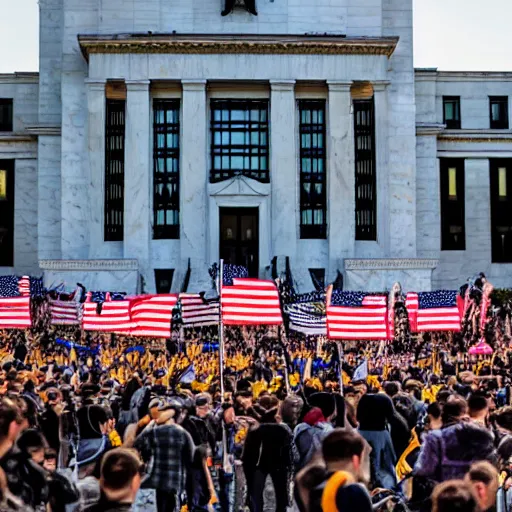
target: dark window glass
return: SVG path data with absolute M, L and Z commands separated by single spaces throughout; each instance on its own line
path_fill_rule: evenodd
M 159 294 L 166 294 L 170 293 L 174 274 L 174 269 L 155 269 L 154 271 L 155 275 L 156 291 Z
M 326 238 L 327 230 L 326 176 L 326 133 L 325 100 L 304 101 L 300 100 L 299 105 L 300 170 L 300 235 L 302 239 L 313 238 Z
M 321 291 L 320 290 L 325 290 L 325 269 L 321 268 L 310 268 L 309 271 L 315 290 Z
M 269 182 L 269 145 L 268 134 L 269 130 L 268 115 L 268 100 L 211 100 L 211 167 L 210 182 L 218 182 L 239 175 L 243 175 L 261 182 Z
M 497 97 L 489 97 L 490 105 L 490 129 L 509 129 L 508 110 L 508 96 L 503 96 Z
M 0 160 L 0 267 L 5 266 L 14 266 L 14 261 L 14 181 L 15 177 L 14 168 L 14 160 Z
M 443 122 L 447 127 L 449 129 L 461 129 L 460 103 L 460 97 L 456 96 L 443 96 Z
M 13 99 L 4 99 L 0 98 L 0 132 L 6 132 L 13 131 Z
M 512 159 L 490 159 L 490 182 L 491 204 L 491 226 L 492 248 L 492 261 L 496 263 L 512 263 Z
M 353 104 L 354 108 L 355 165 L 355 200 L 356 240 L 377 240 L 377 213 L 375 152 L 375 134 L 374 103 L 373 98 L 366 100 L 354 100 Z
M 154 202 L 153 207 L 154 215 L 153 238 L 158 239 L 178 239 L 180 227 L 179 169 L 180 105 L 179 100 L 155 100 L 153 105 L 154 115 L 154 170 L 153 174 L 154 182 Z
M 106 99 L 105 162 L 105 208 L 104 237 L 105 241 L 122 241 L 124 225 L 124 173 L 125 151 L 125 100 Z
M 465 189 L 464 160 L 447 158 L 440 161 L 441 213 L 441 250 L 465 250 Z

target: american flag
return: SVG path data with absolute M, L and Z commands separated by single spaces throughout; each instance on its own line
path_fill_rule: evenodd
M 81 320 L 82 305 L 77 301 L 72 298 L 68 300 L 52 299 L 50 297 L 49 302 L 51 321 L 51 325 L 79 325 Z
M 325 303 L 317 303 L 310 302 L 306 303 L 297 303 L 284 305 L 283 310 L 289 316 L 289 329 L 308 335 L 326 335 L 327 330 L 326 325 Z
M 457 297 L 458 293 L 454 291 L 439 290 L 439 291 L 415 293 L 411 292 L 406 295 L 406 307 L 408 312 L 411 329 L 412 332 L 436 331 L 460 331 L 461 327 L 461 315 L 459 310 Z
M 24 276 L 20 278 L 16 276 L 0 276 L 0 329 L 8 328 L 23 329 L 31 327 L 30 298 L 30 281 L 28 277 Z
M 171 327 L 173 311 L 179 297 L 174 294 L 160 294 L 158 295 L 144 295 L 132 298 L 130 301 L 130 315 L 132 323 L 131 334 L 135 336 L 146 336 L 168 338 L 171 336 Z
M 190 327 L 196 327 L 214 325 L 218 325 L 219 321 L 219 314 L 220 306 L 218 300 L 210 302 L 206 301 L 201 294 L 185 293 L 181 293 L 179 297 L 181 302 L 182 310 L 182 320 L 184 325 Z
M 88 292 L 83 307 L 83 313 L 82 326 L 84 330 L 92 330 L 129 334 L 132 326 L 130 315 L 130 300 L 112 300 L 110 292 L 105 294 L 105 302 L 98 303 L 92 301 L 92 292 Z
M 370 295 L 364 292 L 356 292 L 333 290 L 326 308 L 327 316 L 327 327 L 328 337 L 332 339 L 363 340 L 380 340 L 388 338 L 387 296 L 381 295 Z
M 224 265 L 223 282 L 221 289 L 221 302 L 222 320 L 227 325 L 279 325 L 283 322 L 277 285 L 272 281 L 268 281 L 243 277 L 248 275 L 247 270 L 243 267 L 228 265 Z

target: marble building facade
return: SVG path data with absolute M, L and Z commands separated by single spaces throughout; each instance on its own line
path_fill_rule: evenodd
M 47 285 L 63 281 L 71 289 L 78 280 L 90 288 L 150 292 L 167 287 L 179 292 L 190 265 L 189 291 L 209 289 L 208 267 L 226 253 L 237 263 L 251 262 L 254 275 L 266 276 L 272 259 L 277 257 L 279 271 L 287 255 L 300 290 L 307 291 L 312 287 L 311 273 L 329 283 L 342 271 L 347 289 L 383 290 L 399 280 L 406 290 L 458 286 L 474 272 L 485 271 L 496 285 L 512 286 L 507 262 L 493 263 L 489 169 L 493 160 L 511 158 L 512 138 L 508 128 L 489 128 L 489 97 L 507 97 L 512 73 L 450 73 L 413 69 L 411 0 L 256 0 L 257 16 L 246 11 L 241 0 L 232 12 L 223 12 L 225 0 L 40 0 L 40 74 L 0 75 L 0 99 L 12 99 L 13 127 L 0 133 L 0 168 L 12 166 L 8 174 L 14 181 L 12 208 L 12 255 L 0 267 L 0 273 L 44 273 Z M 465 189 L 464 248 L 444 250 L 442 229 L 461 230 L 443 201 L 442 171 L 457 177 L 446 158 L 464 162 Z M 443 97 L 460 97 L 461 128 L 445 128 Z

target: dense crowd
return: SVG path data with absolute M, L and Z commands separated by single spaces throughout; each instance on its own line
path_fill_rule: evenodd
M 425 336 L 403 350 L 386 343 L 344 343 L 342 355 L 339 346 L 323 340 L 280 339 L 278 331 L 255 332 L 246 329 L 226 331 L 224 395 L 220 391 L 218 343 L 199 343 L 197 339 L 147 347 L 135 346 L 132 339 L 92 338 L 83 346 L 58 340 L 26 339 L 23 334 L 3 333 L 0 355 L 0 511 L 172 511 L 176 510 L 237 512 L 247 507 L 252 512 L 297 510 L 301 512 L 393 510 L 476 511 L 509 510 L 509 476 L 512 453 L 512 411 L 509 382 L 512 351 L 505 340 L 496 345 L 492 357 L 470 357 L 450 335 L 442 337 Z

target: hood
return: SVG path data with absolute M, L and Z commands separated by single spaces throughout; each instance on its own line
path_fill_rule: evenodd
M 88 464 L 92 463 L 99 459 L 107 449 L 107 439 L 104 435 L 102 438 L 90 439 L 81 439 L 78 445 L 77 450 L 76 461 L 79 467 Z

